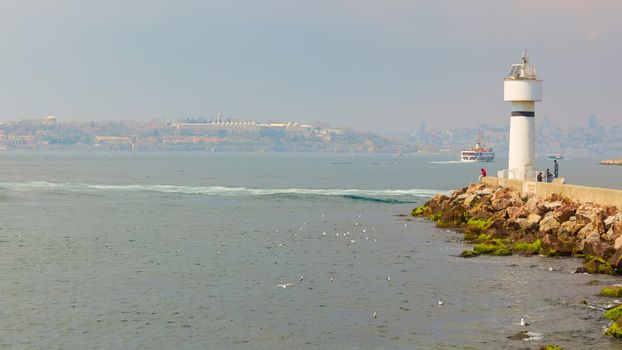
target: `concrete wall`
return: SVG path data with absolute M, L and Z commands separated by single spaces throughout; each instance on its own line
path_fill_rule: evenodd
M 509 188 L 524 193 L 532 193 L 541 198 L 547 197 L 555 193 L 572 199 L 579 202 L 589 202 L 605 206 L 609 205 L 618 207 L 622 211 L 622 190 L 593 187 L 555 183 L 536 182 L 516 180 L 502 179 L 495 177 L 483 177 L 481 182 L 494 187 L 500 186 Z

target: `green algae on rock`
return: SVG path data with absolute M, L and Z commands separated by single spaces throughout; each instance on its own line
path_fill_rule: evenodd
M 560 346 L 554 345 L 545 345 L 538 349 L 541 350 L 562 350 L 564 349 Z
M 606 261 L 602 258 L 594 256 L 587 255 L 585 258 L 585 263 L 583 264 L 583 268 L 586 272 L 591 273 L 610 274 L 614 274 L 614 270 L 612 266 Z
M 481 255 L 475 251 L 469 250 L 464 250 L 460 255 L 460 257 L 467 258 L 475 257 Z
M 622 297 L 622 287 L 616 286 L 606 286 L 608 287 L 603 287 L 599 294 L 600 296 L 607 297 Z
M 541 240 L 540 239 L 536 239 L 536 240 L 530 243 L 524 242 L 519 242 L 514 244 L 512 248 L 515 252 L 520 252 L 526 255 L 531 255 L 536 254 L 541 250 L 542 246 Z
M 612 323 L 608 328 L 605 333 L 605 335 L 615 338 L 622 338 L 622 318 L 619 318 L 619 319 Z
M 608 310 L 604 313 L 604 317 L 608 319 L 616 321 L 622 317 L 622 305 L 619 305 L 615 307 Z
M 456 228 L 464 234 L 464 240 L 476 244 L 473 251 L 482 254 L 508 255 L 512 253 L 531 255 L 537 254 L 554 257 L 585 254 L 591 256 L 577 272 L 612 274 L 622 273 L 622 214 L 618 208 L 600 206 L 590 203 L 578 203 L 554 193 L 546 198 L 539 198 L 531 194 L 523 194 L 505 187 L 476 183 L 456 190 L 450 195 L 438 194 L 423 205 L 413 210 L 412 216 L 424 216 L 435 222 L 437 227 Z M 497 239 L 505 240 L 500 244 L 489 242 Z

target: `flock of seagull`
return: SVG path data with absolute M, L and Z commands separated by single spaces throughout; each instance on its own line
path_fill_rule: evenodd
M 288 289 L 292 288 L 296 285 L 290 281 L 285 283 L 277 283 L 274 288 Z M 361 224 L 358 221 L 354 223 L 354 227 L 360 228 L 360 232 L 363 234 L 368 234 L 368 229 L 366 228 L 362 228 Z M 350 231 L 340 233 L 335 231 L 335 237 L 347 237 L 351 235 Z M 375 233 L 371 238 L 369 234 L 363 237 L 366 240 L 373 240 L 373 242 L 377 242 L 377 236 Z M 520 318 L 519 324 L 523 327 L 530 326 L 530 323 L 526 322 L 524 318 Z M 298 232 L 302 232 L 309 221 L 305 221 L 299 228 Z M 443 299 L 438 299 L 437 304 L 440 307 L 446 304 Z M 374 319 L 378 318 L 378 313 L 374 311 L 370 316 Z M 355 239 L 350 239 L 349 241 L 352 245 L 357 243 Z M 284 243 L 275 243 L 276 247 L 282 247 Z M 325 237 L 329 234 L 325 231 L 322 232 L 322 237 Z M 373 233 L 375 230 L 375 226 L 371 226 L 369 229 Z M 300 282 L 304 281 L 304 276 L 300 275 L 299 280 Z M 332 284 L 334 282 L 334 278 L 331 276 L 329 280 Z M 386 280 L 391 282 L 391 277 L 387 275 Z M 224 247 L 227 243 L 223 242 L 220 245 Z M 408 223 L 404 223 L 403 227 L 408 227 Z M 217 250 L 217 255 L 221 254 L 221 250 Z M 324 213 L 320 217 L 325 218 Z M 357 217 L 362 218 L 361 213 Z M 279 233 L 279 229 L 276 229 L 276 233 Z M 296 232 L 293 236 L 297 236 Z

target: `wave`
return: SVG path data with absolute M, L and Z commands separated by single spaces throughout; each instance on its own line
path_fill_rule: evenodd
M 107 191 L 122 192 L 152 192 L 172 194 L 177 194 L 223 196 L 255 196 L 286 195 L 299 197 L 304 196 L 337 196 L 353 200 L 370 201 L 384 203 L 413 203 L 407 199 L 399 199 L 391 197 L 427 198 L 432 197 L 438 193 L 447 193 L 447 191 L 430 189 L 378 190 L 348 189 L 312 189 L 296 188 L 274 189 L 260 189 L 241 187 L 207 186 L 150 185 L 113 185 L 78 183 L 58 183 L 43 181 L 33 182 L 0 182 L 0 188 L 18 191 L 47 191 L 70 192 L 103 192 Z

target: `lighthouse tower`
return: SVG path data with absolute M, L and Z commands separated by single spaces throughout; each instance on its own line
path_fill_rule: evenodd
M 508 179 L 535 180 L 535 103 L 542 100 L 542 80 L 537 80 L 535 67 L 528 66 L 529 60 L 527 56 L 527 49 L 522 56 L 522 63 L 512 65 L 509 75 L 504 80 L 504 101 L 511 101 L 511 116 L 509 142 L 509 154 Z

